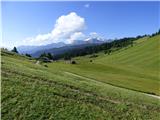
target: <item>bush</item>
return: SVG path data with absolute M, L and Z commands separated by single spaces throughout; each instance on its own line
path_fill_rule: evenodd
M 45 64 L 44 67 L 48 67 L 49 66 Z
M 25 55 L 28 57 L 33 57 L 31 55 L 26 53 Z
M 71 64 L 77 64 L 76 61 L 72 61 Z
M 90 62 L 93 62 L 91 59 Z

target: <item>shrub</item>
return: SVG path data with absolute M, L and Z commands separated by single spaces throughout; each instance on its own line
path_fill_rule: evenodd
M 77 64 L 76 61 L 72 61 L 71 64 Z
M 28 57 L 33 57 L 31 55 L 26 53 L 25 55 Z
M 48 67 L 49 66 L 45 64 L 44 67 Z

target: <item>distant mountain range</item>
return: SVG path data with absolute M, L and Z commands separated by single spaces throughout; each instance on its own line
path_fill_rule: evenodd
M 19 52 L 19 53 L 24 54 L 29 53 L 27 54 L 31 54 L 34 57 L 38 57 L 40 55 L 45 52 L 46 53 L 50 52 L 51 53 L 55 55 L 61 54 L 69 50 L 77 48 L 82 48 L 88 46 L 100 44 L 104 43 L 105 42 L 101 39 L 95 38 L 89 38 L 85 40 L 76 40 L 70 44 L 66 44 L 62 42 L 54 43 L 46 45 L 38 46 L 21 46 L 17 47 L 17 48 Z
M 32 54 L 40 50 L 45 50 L 53 48 L 57 48 L 62 47 L 66 45 L 68 45 L 62 42 L 57 42 L 59 43 L 54 43 L 46 45 L 38 46 L 21 46 L 17 47 L 17 48 L 19 52 L 19 53 L 23 54 L 28 53 L 28 54 Z

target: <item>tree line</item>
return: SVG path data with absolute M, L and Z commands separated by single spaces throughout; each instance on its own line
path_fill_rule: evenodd
M 59 55 L 55 55 L 54 58 L 54 60 L 62 59 L 66 60 L 70 60 L 73 57 L 83 56 L 96 53 L 103 51 L 104 51 L 104 53 L 109 55 L 110 54 L 115 50 L 122 49 L 120 48 L 126 47 L 130 45 L 131 46 L 133 46 L 133 42 L 138 39 L 145 37 L 152 37 L 156 35 L 160 34 L 160 30 L 159 28 L 158 32 L 154 33 L 150 35 L 144 34 L 146 35 L 141 35 L 134 37 L 127 37 L 117 40 L 113 40 L 115 41 L 108 42 L 98 45 L 88 46 L 84 48 L 76 48 L 68 51 L 64 53 Z
M 68 51 L 64 53 L 59 55 L 55 55 L 54 58 L 55 60 L 65 58 L 63 59 L 68 60 L 72 58 L 72 57 L 83 56 L 85 55 L 97 53 L 101 51 L 104 51 L 105 54 L 109 54 L 111 53 L 113 48 L 120 49 L 129 45 L 133 46 L 133 41 L 137 38 L 122 38 L 124 39 L 117 40 L 107 43 L 99 44 L 101 45 L 88 46 L 84 48 L 76 48 Z

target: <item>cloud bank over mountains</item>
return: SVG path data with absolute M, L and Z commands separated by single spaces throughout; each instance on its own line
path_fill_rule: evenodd
M 50 33 L 44 34 L 40 34 L 34 37 L 28 38 L 23 41 L 27 44 L 28 43 L 32 45 L 39 45 L 51 43 L 62 42 L 69 43 L 77 39 L 81 39 L 86 36 L 82 33 L 84 29 L 85 31 L 86 26 L 85 23 L 85 19 L 79 16 L 74 12 L 72 12 L 67 15 L 63 15 L 61 16 L 57 19 L 53 29 Z
M 63 15 L 61 16 L 57 19 L 53 29 L 51 32 L 44 34 L 40 34 L 34 37 L 26 38 L 23 42 L 28 45 L 40 45 L 53 43 L 62 42 L 67 43 L 71 43 L 75 41 L 76 40 L 83 40 L 87 38 L 87 36 L 83 33 L 86 28 L 85 18 L 79 16 L 74 12 L 72 12 L 67 15 Z M 94 33 L 94 35 L 96 34 L 98 33 Z M 91 32 L 90 37 L 92 34 Z

